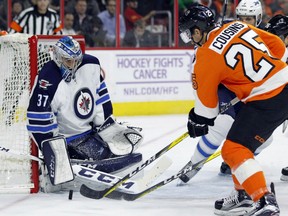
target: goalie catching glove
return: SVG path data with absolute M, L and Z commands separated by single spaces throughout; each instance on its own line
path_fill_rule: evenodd
M 188 132 L 190 136 L 190 137 L 194 138 L 200 136 L 206 135 L 208 132 L 208 125 L 213 127 L 215 118 L 211 119 L 206 118 L 195 114 L 194 108 L 193 107 L 189 113 L 189 114 L 187 126 Z
M 143 141 L 143 137 L 141 133 L 139 132 L 143 129 L 141 128 L 135 127 L 124 125 L 126 124 L 116 122 L 110 115 L 97 131 L 99 135 L 107 144 L 114 155 L 124 155 L 129 154 L 135 151 Z

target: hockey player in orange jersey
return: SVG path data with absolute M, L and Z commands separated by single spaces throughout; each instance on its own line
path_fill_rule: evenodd
M 193 63 L 193 70 L 192 79 L 195 92 L 195 107 L 189 112 L 188 130 L 191 137 L 201 136 L 208 133 L 208 125 L 213 126 L 214 120 L 219 112 L 218 98 L 217 93 L 218 85 L 222 84 L 234 93 L 244 103 L 233 124 L 222 147 L 222 156 L 224 160 L 231 168 L 235 189 L 243 188 L 255 202 L 255 208 L 246 215 L 279 215 L 280 211 L 274 194 L 269 191 L 262 168 L 254 158 L 254 152 L 273 132 L 288 116 L 288 72 L 288 67 L 283 60 L 287 58 L 287 50 L 280 38 L 257 28 L 239 21 L 231 22 L 220 27 L 215 24 L 214 15 L 209 8 L 197 5 L 187 10 L 184 16 L 184 21 L 179 27 L 181 39 L 186 43 L 190 42 L 197 44 L 198 48 L 195 53 L 195 59 Z M 215 207 L 217 211 L 217 201 Z
M 285 44 L 288 51 L 288 17 L 280 14 L 278 14 L 276 15 L 270 19 L 265 28 L 265 30 L 276 35 L 280 37 Z M 281 172 L 282 174 L 280 178 L 283 181 L 287 181 L 288 183 L 288 166 L 286 167 L 284 167 Z M 286 121 L 283 124 L 283 130 L 281 131 L 285 132 L 288 122 L 288 120 L 284 120 Z M 288 58 L 286 62 L 288 63 Z

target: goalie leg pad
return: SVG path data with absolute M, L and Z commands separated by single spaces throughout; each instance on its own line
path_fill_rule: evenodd
M 112 153 L 116 155 L 124 155 L 129 154 L 135 151 L 143 141 L 143 137 L 141 133 L 134 127 L 130 127 L 123 124 L 121 124 L 117 122 L 111 117 L 109 117 L 98 130 L 98 133 L 101 138 L 107 143 Z
M 45 140 L 41 143 L 43 156 L 44 156 L 44 161 L 47 168 L 49 177 L 52 184 L 53 185 L 57 185 L 66 182 L 71 181 L 74 179 L 74 175 L 71 166 L 69 157 L 67 152 L 66 145 L 66 141 L 64 137 L 54 137 L 54 138 L 46 140 Z

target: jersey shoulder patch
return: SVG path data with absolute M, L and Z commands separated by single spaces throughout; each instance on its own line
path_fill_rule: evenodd
M 44 90 L 57 89 L 58 84 L 62 81 L 62 77 L 61 77 L 59 68 L 58 67 L 55 63 L 54 61 L 50 61 L 44 65 L 40 71 L 38 77 L 38 81 L 37 86 L 38 84 L 39 89 Z

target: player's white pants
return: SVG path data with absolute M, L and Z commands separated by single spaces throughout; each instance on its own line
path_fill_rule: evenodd
M 216 119 L 215 118 L 214 126 L 209 126 L 209 133 L 206 135 L 201 137 L 197 144 L 196 148 L 193 155 L 192 156 L 191 160 L 193 164 L 194 164 L 202 160 L 207 158 L 214 153 L 223 142 L 225 140 L 229 130 L 230 130 L 232 124 L 233 124 L 234 120 L 230 115 L 223 114 L 219 115 L 218 115 Z M 272 135 L 268 140 L 257 149 L 256 150 L 254 154 L 255 155 L 259 154 L 262 150 L 272 143 L 273 137 L 272 139 Z

